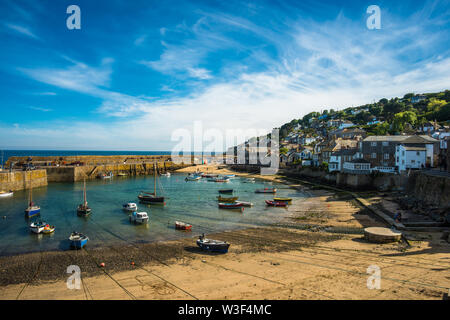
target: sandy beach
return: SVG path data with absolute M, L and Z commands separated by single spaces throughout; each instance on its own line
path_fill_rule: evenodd
M 282 222 L 271 226 L 256 227 L 207 235 L 211 238 L 229 241 L 231 246 L 228 254 L 210 254 L 200 251 L 195 244 L 197 234 L 192 231 L 192 238 L 173 241 L 144 244 L 129 243 L 123 246 L 73 251 L 43 252 L 0 258 L 0 299 L 257 299 L 442 299 L 450 286 L 450 244 L 439 239 L 439 233 L 406 233 L 410 246 L 405 243 L 379 244 L 368 243 L 363 238 L 363 228 L 373 226 L 387 226 L 381 220 L 346 194 L 327 191 L 291 183 L 289 187 L 302 189 L 309 197 L 305 199 L 295 199 L 288 209 L 289 217 Z M 81 270 L 81 289 L 67 289 L 66 280 L 70 275 L 65 272 L 68 265 L 78 265 Z M 367 267 L 377 265 L 381 271 L 381 289 L 367 289 Z M 181 169 L 182 172 L 200 171 L 223 174 L 231 173 L 251 177 L 262 178 L 256 175 L 237 173 L 213 166 L 198 166 Z M 281 176 L 266 176 L 265 179 L 283 182 Z M 100 263 L 105 263 L 105 267 L 99 267 Z

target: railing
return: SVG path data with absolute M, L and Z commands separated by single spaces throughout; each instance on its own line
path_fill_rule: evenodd
M 395 172 L 396 170 L 396 168 L 394 167 L 388 167 L 378 166 L 380 167 L 375 167 L 371 169 L 374 171 L 376 171 L 388 173 Z

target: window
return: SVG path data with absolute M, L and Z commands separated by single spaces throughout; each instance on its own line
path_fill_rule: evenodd
M 377 142 L 371 142 L 371 146 L 374 147 L 378 146 L 377 145 Z
M 388 153 L 385 153 L 384 155 L 384 159 L 387 160 L 389 160 L 390 157 Z
M 420 152 L 416 152 L 416 155 L 419 156 L 420 156 Z
M 411 164 L 415 164 L 415 160 L 411 160 Z
M 372 156 L 371 154 L 372 159 L 376 159 L 376 153 L 372 153 Z
M 399 157 L 397 155 L 397 159 L 396 157 L 397 160 L 396 161 L 398 164 L 399 160 Z
M 389 146 L 389 142 L 385 141 L 381 144 L 384 146 Z

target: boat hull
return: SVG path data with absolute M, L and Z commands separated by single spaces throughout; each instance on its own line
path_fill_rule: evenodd
M 25 209 L 25 213 L 28 218 L 30 218 L 36 216 L 40 214 L 40 208 L 38 207 L 36 208 L 29 208 Z
M 164 203 L 164 197 L 157 197 L 145 196 L 139 195 L 138 198 L 142 203 Z
M 83 239 L 81 240 L 70 240 L 70 245 L 72 248 L 79 249 L 83 248 L 87 243 L 88 241 L 88 239 Z
M 267 200 L 265 201 L 268 206 L 279 207 L 287 207 L 287 203 L 286 202 L 282 202 L 272 201 Z
M 219 190 L 219 193 L 222 194 L 232 194 L 233 193 L 233 189 L 228 189 L 230 190 Z
M 229 248 L 230 244 L 226 243 L 218 244 L 213 244 L 205 243 L 200 240 L 197 240 L 197 244 L 200 249 L 203 250 L 213 252 L 223 253 L 227 253 Z

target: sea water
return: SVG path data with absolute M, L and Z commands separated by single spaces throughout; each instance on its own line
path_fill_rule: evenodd
M 284 208 L 267 207 L 264 200 L 273 198 L 274 194 L 256 194 L 255 189 L 274 187 L 278 189 L 276 196 L 285 197 L 305 197 L 302 193 L 284 185 L 256 179 L 255 183 L 245 183 L 247 179 L 239 177 L 232 178 L 229 183 L 219 183 L 202 180 L 185 182 L 185 174 L 172 174 L 171 178 L 163 176 L 157 179 L 157 194 L 163 193 L 166 198 L 165 205 L 146 205 L 139 203 L 137 197 L 140 191 L 153 192 L 154 180 L 153 176 L 128 177 L 115 177 L 111 179 L 86 181 L 88 205 L 92 208 L 92 214 L 88 217 L 79 217 L 76 212 L 77 206 L 83 202 L 83 182 L 69 183 L 51 183 L 47 186 L 33 189 L 33 201 L 41 207 L 41 215 L 30 219 L 25 218 L 24 210 L 27 206 L 28 190 L 14 192 L 13 197 L 0 199 L 0 255 L 7 255 L 44 250 L 68 250 L 68 238 L 72 231 L 82 232 L 89 237 L 88 247 L 106 246 L 130 243 L 162 241 L 194 236 L 229 230 L 269 224 L 280 221 L 290 213 Z M 238 197 L 242 201 L 252 202 L 254 206 L 245 208 L 243 213 L 237 211 L 218 209 L 217 195 L 219 189 L 234 189 L 233 195 L 221 195 L 225 197 Z M 138 212 L 145 211 L 149 216 L 149 223 L 145 225 L 136 225 L 129 222 L 129 213 L 122 210 L 122 205 L 128 202 L 138 203 Z M 56 227 L 55 233 L 48 235 L 30 233 L 29 224 L 33 221 L 44 221 Z M 176 230 L 174 226 L 176 220 L 193 224 L 191 232 Z

